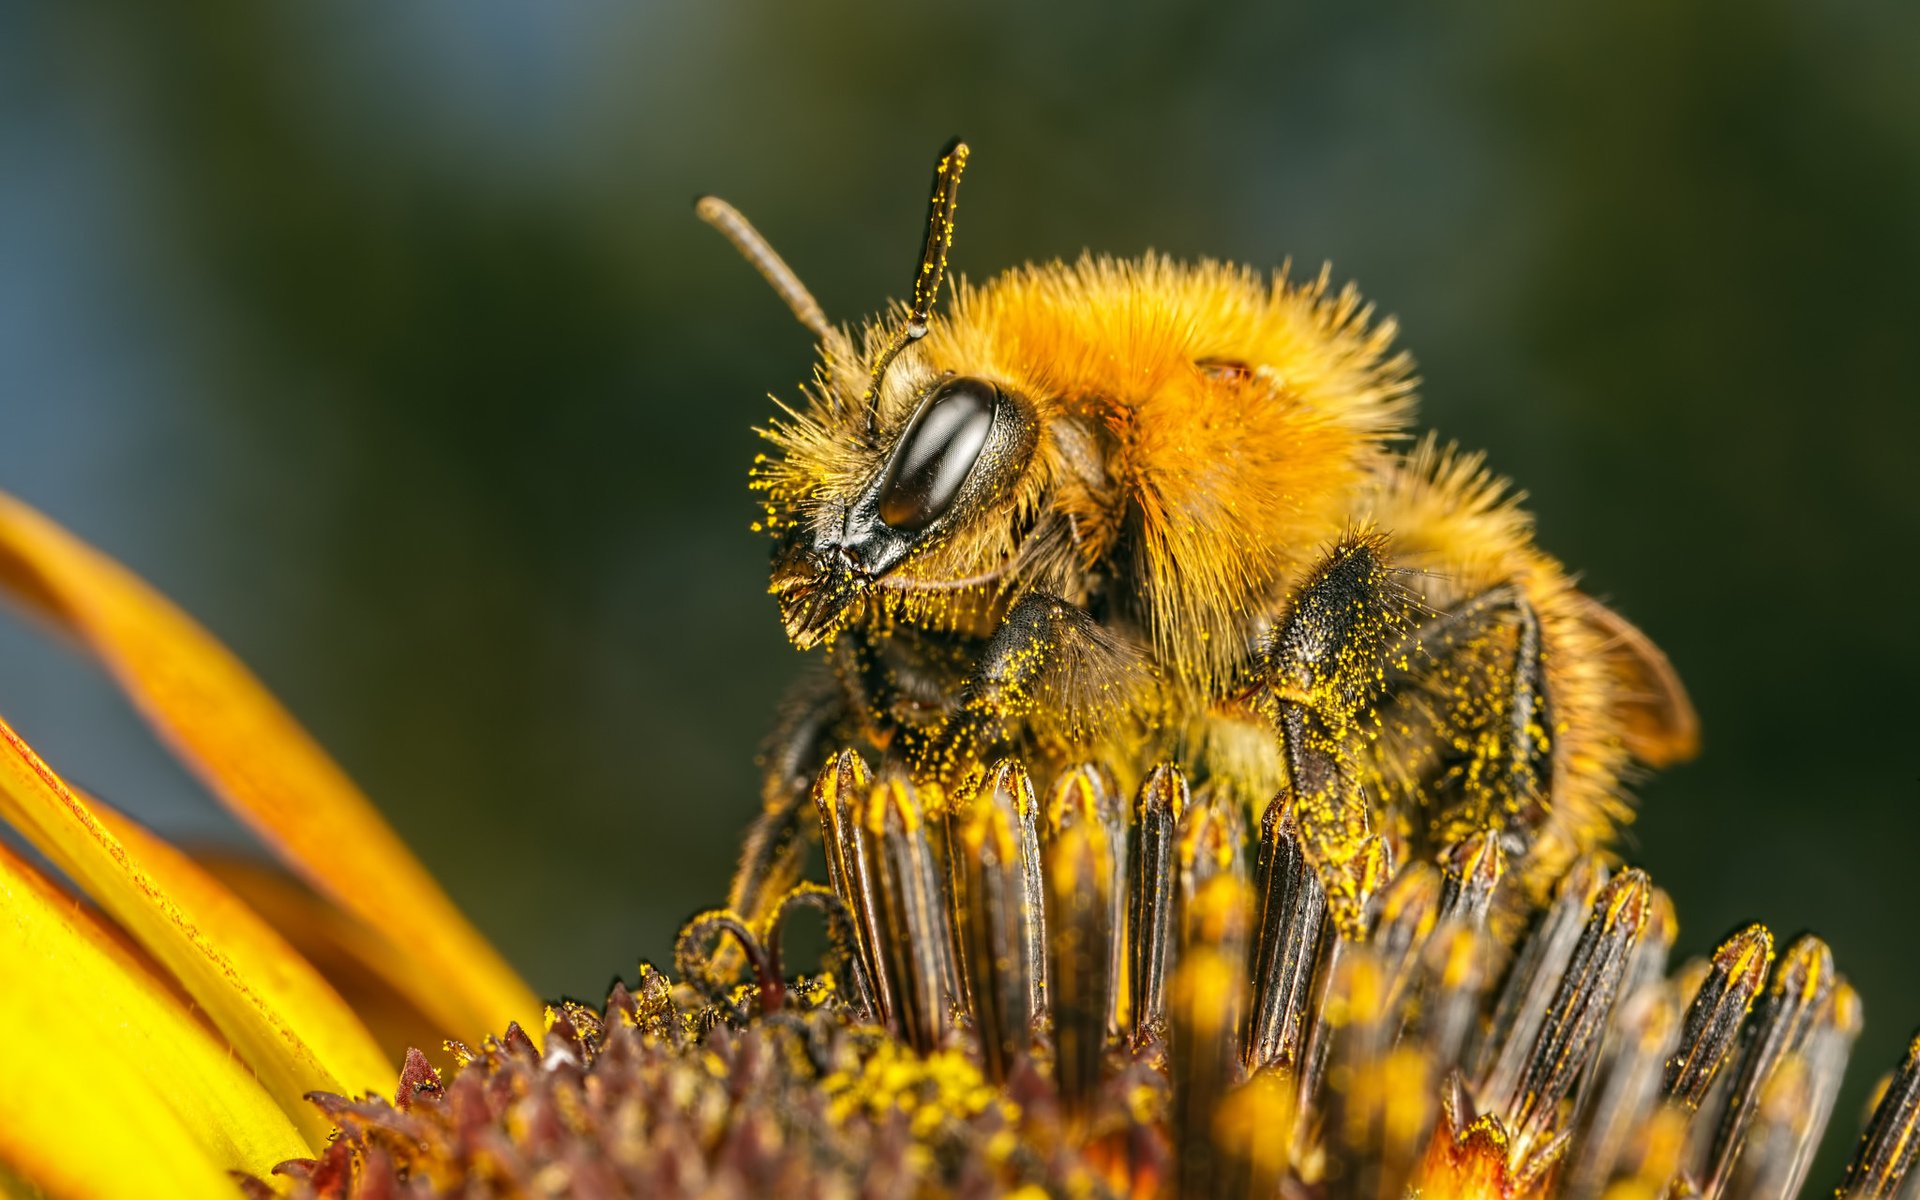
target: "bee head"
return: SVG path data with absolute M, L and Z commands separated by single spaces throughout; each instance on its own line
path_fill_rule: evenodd
M 697 212 L 733 241 L 820 340 L 828 364 L 816 380 L 815 402 L 803 411 L 789 410 L 767 435 L 781 449 L 780 461 L 761 460 L 754 486 L 766 494 L 767 527 L 777 538 L 770 584 L 791 641 L 804 650 L 834 635 L 874 591 L 898 583 L 901 568 L 969 533 L 983 514 L 999 510 L 1033 456 L 1038 430 L 1032 406 L 1010 389 L 986 378 L 896 360 L 927 333 L 953 234 L 955 198 L 969 148 L 957 139 L 944 150 L 935 168 L 927 232 L 907 307 L 896 324 L 872 331 L 865 354 L 856 354 L 848 334 L 831 326 L 797 277 L 735 210 L 712 198 L 700 200 Z
M 1020 397 L 984 378 L 948 374 L 925 387 L 908 420 L 876 449 L 855 454 L 847 469 L 816 486 L 776 546 L 771 583 L 790 639 L 803 650 L 832 634 L 873 588 L 885 586 L 905 564 L 970 533 L 982 516 L 999 511 L 1033 455 L 1038 430 L 1031 409 Z

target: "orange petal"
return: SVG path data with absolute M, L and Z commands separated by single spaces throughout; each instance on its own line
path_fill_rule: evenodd
M 449 1035 L 471 1038 L 502 1029 L 511 1019 L 533 1028 L 543 1008 L 528 988 L 468 922 L 351 781 L 241 664 L 198 625 L 133 575 L 17 501 L 0 493 L 0 586 L 75 635 L 99 655 L 158 732 L 218 797 L 318 891 L 361 920 L 371 935 L 390 941 L 395 953 L 380 957 L 410 967 L 391 982 L 435 1017 Z
M 387 981 L 406 973 L 405 961 L 380 961 L 377 955 L 393 953 L 388 943 L 366 937 L 362 925 L 272 863 L 219 851 L 208 853 L 190 851 L 197 865 L 222 883 L 275 930 L 328 981 L 370 1031 L 386 1056 L 395 1064 L 403 1061 L 408 1048 L 422 1048 L 431 1060 L 446 1035 L 431 1018 Z
M 55 1196 L 233 1195 L 228 1169 L 263 1174 L 276 1162 L 314 1152 L 281 1109 L 218 1039 L 197 1022 L 160 980 L 128 953 L 99 922 L 17 856 L 0 845 L 0 1027 L 9 1032 L 0 1062 L 0 1095 L 6 1098 L 6 1119 L 0 1122 L 0 1181 L 17 1177 Z
M 111 914 L 194 997 L 291 1118 L 310 1134 L 323 1139 L 330 1123 L 302 1098 L 308 1091 L 359 1092 L 386 1090 L 394 1069 L 351 1010 L 295 951 L 252 911 L 186 857 L 124 817 L 78 796 L 0 719 L 0 813 Z

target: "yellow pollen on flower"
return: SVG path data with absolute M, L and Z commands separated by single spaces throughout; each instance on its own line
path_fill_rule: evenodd
M 1009 1124 L 1017 1118 L 1020 1108 L 986 1080 L 973 1060 L 964 1053 L 943 1049 L 923 1058 L 900 1044 L 886 1041 L 854 1071 L 840 1071 L 825 1076 L 821 1087 L 828 1099 L 828 1118 L 840 1125 L 857 1113 L 876 1118 L 895 1110 L 907 1115 L 915 1137 L 927 1138 L 943 1123 L 969 1118 L 996 1109 Z

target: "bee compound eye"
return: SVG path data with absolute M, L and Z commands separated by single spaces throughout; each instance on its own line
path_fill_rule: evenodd
M 940 519 L 953 504 L 986 445 L 993 424 L 997 392 L 992 384 L 976 378 L 960 377 L 945 382 L 921 404 L 895 448 L 879 494 L 879 518 L 887 525 L 906 532 L 918 532 Z

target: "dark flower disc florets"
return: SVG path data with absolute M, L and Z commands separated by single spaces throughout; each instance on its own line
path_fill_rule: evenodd
M 449 1080 L 411 1053 L 395 1102 L 315 1097 L 341 1132 L 320 1160 L 283 1164 L 298 1196 L 541 1194 L 749 1197 L 1084 1195 L 1406 1197 L 1788 1197 L 1800 1192 L 1861 1021 L 1858 999 L 1817 937 L 1801 937 L 1778 956 L 1764 926 L 1738 930 L 1707 960 L 1667 969 L 1675 925 L 1670 904 L 1642 872 L 1581 859 L 1539 907 L 1507 885 L 1499 840 L 1473 838 L 1428 861 L 1394 865 L 1387 845 L 1366 880 L 1367 925 L 1358 937 L 1333 923 L 1282 796 L 1250 837 L 1238 805 L 1161 768 L 1127 806 L 1096 767 L 1069 772 L 1040 799 L 1017 764 L 1005 764 L 958 799 L 867 775 L 856 755 L 832 761 L 815 787 L 830 886 L 803 885 L 761 921 L 719 910 L 694 919 L 677 948 L 678 985 L 650 967 L 597 1011 L 571 1003 L 551 1009 L 541 1046 L 516 1027 L 474 1052 L 457 1046 Z M 1891 1080 L 1838 1190 L 1843 1197 L 1899 1196 L 1920 1139 L 1920 1044 Z M 781 962 L 782 927 L 802 905 L 825 912 L 834 945 L 828 972 L 789 980 Z

